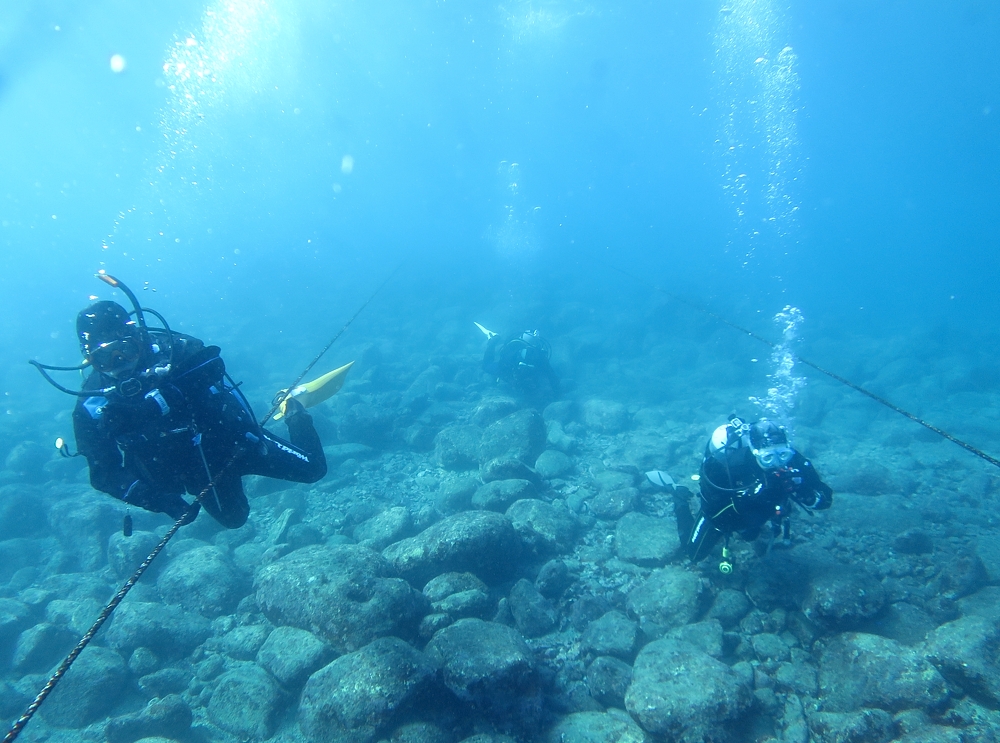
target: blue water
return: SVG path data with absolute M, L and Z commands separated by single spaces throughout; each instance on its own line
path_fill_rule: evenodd
M 771 319 L 788 304 L 802 311 L 794 351 L 999 456 L 1000 185 L 1000 5 L 974 0 L 945 4 L 843 1 L 819 4 L 740 0 L 731 3 L 459 2 L 330 3 L 311 0 L 111 1 L 19 0 L 0 8 L 0 460 L 25 439 L 45 444 L 69 431 L 70 399 L 50 388 L 25 361 L 78 364 L 73 318 L 91 297 L 116 298 L 93 274 L 102 269 L 124 280 L 181 330 L 222 346 L 227 363 L 258 409 L 292 379 L 398 265 L 398 271 L 320 365 L 326 371 L 374 346 L 418 372 L 435 356 L 476 359 L 483 346 L 474 319 L 502 332 L 538 326 L 553 344 L 553 361 L 575 399 L 601 395 L 634 406 L 663 405 L 708 433 L 726 413 L 768 393 L 771 350 L 676 297 L 780 343 L 782 330 Z M 924 438 L 925 432 L 801 365 L 791 419 L 835 475 L 882 444 L 888 431 Z M 957 471 L 996 474 L 995 469 L 958 449 L 942 453 Z

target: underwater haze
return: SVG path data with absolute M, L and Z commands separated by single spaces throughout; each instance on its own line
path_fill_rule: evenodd
M 117 276 L 176 330 L 215 344 L 259 417 L 349 322 L 309 377 L 356 360 L 341 393 L 311 410 L 330 468 L 315 486 L 247 477 L 251 521 L 227 533 L 205 513 L 181 530 L 79 660 L 89 664 L 48 700 L 22 740 L 331 741 L 697 741 L 835 741 L 863 724 L 871 740 L 1000 740 L 1000 548 L 1000 366 L 1000 3 L 980 0 L 947 3 L 743 0 L 680 3 L 561 0 L 371 2 L 304 0 L 7 0 L 0 9 L 0 723 L 11 724 L 171 522 L 134 508 L 135 535 L 122 537 L 123 504 L 91 488 L 84 458 L 61 458 L 52 441 L 72 441 L 74 398 L 50 386 L 27 361 L 70 367 L 81 363 L 75 316 L 94 300 L 129 301 L 94 274 Z M 706 441 L 731 413 L 778 419 L 836 494 L 829 512 L 795 511 L 789 544 L 733 539 L 733 573 L 681 557 L 673 501 L 644 474 L 666 472 L 695 499 Z M 483 373 L 485 338 L 475 323 L 506 336 L 536 329 L 548 343 L 559 386 L 541 399 Z M 513 542 L 469 525 L 494 513 Z M 159 611 L 173 618 L 154 633 L 136 628 Z M 53 371 L 56 382 L 79 390 L 78 372 Z M 525 440 L 517 456 L 489 442 Z M 354 615 L 365 626 L 344 628 L 329 618 Z

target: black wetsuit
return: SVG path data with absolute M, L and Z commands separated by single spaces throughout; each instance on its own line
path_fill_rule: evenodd
M 524 393 L 554 393 L 558 391 L 559 380 L 549 362 L 549 350 L 544 340 L 534 337 L 525 341 L 523 334 L 519 334 L 502 343 L 499 335 L 494 335 L 488 340 L 482 364 L 484 371 L 499 381 L 505 382 L 517 391 Z
M 218 346 L 206 346 L 195 337 L 174 333 L 174 355 L 169 370 L 163 371 L 168 359 L 165 351 L 146 361 L 135 394 L 124 395 L 117 391 L 80 399 L 72 415 L 78 449 L 88 460 L 92 487 L 129 503 L 179 519 L 188 507 L 181 494 L 199 495 L 214 477 L 214 486 L 201 498 L 201 505 L 222 525 L 234 529 L 246 523 L 250 508 L 242 486 L 242 475 L 253 474 L 304 483 L 316 482 L 327 473 L 323 448 L 308 413 L 301 412 L 286 418 L 291 441 L 286 441 L 260 428 L 243 394 L 228 381 Z M 100 390 L 115 384 L 115 378 L 93 371 L 83 389 Z
M 810 510 L 828 509 L 832 503 L 833 490 L 822 482 L 812 463 L 797 451 L 787 465 L 776 469 L 764 470 L 745 449 L 735 460 L 728 463 L 707 455 L 703 461 L 700 474 L 701 511 L 692 519 L 686 501 L 675 501 L 679 532 L 691 559 L 697 562 L 705 557 L 721 537 L 736 533 L 748 541 L 755 539 L 764 525 L 770 521 L 776 525 L 787 524 L 785 520 L 790 511 L 792 500 Z

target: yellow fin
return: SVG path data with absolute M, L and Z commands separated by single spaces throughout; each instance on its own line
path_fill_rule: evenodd
M 478 329 L 489 339 L 497 335 L 498 334 L 486 328 L 478 322 L 474 322 Z
M 295 398 L 306 408 L 312 407 L 330 398 L 342 388 L 348 372 L 355 362 L 353 361 L 341 367 L 325 374 L 312 381 L 297 386 L 292 392 L 290 396 Z M 284 416 L 284 403 L 275 415 L 273 419 L 278 420 Z M 278 396 L 284 395 L 287 390 L 280 390 Z

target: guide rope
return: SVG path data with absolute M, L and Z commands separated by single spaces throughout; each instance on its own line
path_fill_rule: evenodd
M 797 361 L 860 393 L 955 444 L 994 466 L 1000 468 L 1000 459 L 994 457 L 921 418 L 836 373 L 800 356 L 794 355 Z M 733 322 L 721 315 L 703 306 L 610 264 L 605 264 L 609 268 L 662 294 L 701 313 L 774 349 L 778 348 L 777 344 L 762 336 Z
M 104 608 L 90 628 L 65 658 L 23 713 L 12 726 L 1 743 L 12 743 L 18 736 L 75 661 L 166 545 L 194 513 L 207 494 L 213 490 L 217 481 L 235 462 L 240 453 L 238 449 L 228 461 L 175 522 L 159 542 Z M 344 333 L 362 312 L 375 298 L 398 271 L 401 263 L 386 278 L 305 368 L 288 389 L 294 389 L 322 357 Z M 265 426 L 289 395 L 287 394 L 274 403 L 268 413 L 260 422 L 261 427 Z

